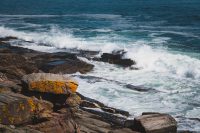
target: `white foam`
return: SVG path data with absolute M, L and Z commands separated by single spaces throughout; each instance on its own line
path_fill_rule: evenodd
M 124 58 L 131 58 L 137 62 L 137 66 L 141 68 L 146 71 L 153 71 L 161 73 L 166 73 L 185 78 L 200 79 L 200 60 L 185 55 L 177 54 L 173 54 L 163 48 L 159 48 L 153 49 L 152 46 L 148 45 L 149 43 L 158 44 L 165 44 L 171 38 L 161 37 L 155 38 L 151 40 L 145 41 L 147 40 L 141 40 L 133 42 L 129 42 L 124 45 L 122 40 L 120 43 L 120 39 L 124 39 L 118 35 L 104 36 L 100 36 L 88 38 L 75 37 L 69 29 L 62 30 L 56 27 L 52 27 L 50 31 L 44 32 L 31 32 L 19 31 L 8 28 L 0 26 L 0 36 L 4 37 L 7 36 L 15 36 L 22 40 L 35 42 L 36 44 L 29 45 L 25 46 L 34 49 L 35 46 L 38 51 L 38 45 L 44 44 L 48 46 L 41 47 L 44 52 L 46 47 L 48 52 L 48 50 L 54 47 L 60 49 L 65 48 L 72 49 L 95 50 L 100 51 L 103 53 L 109 53 L 115 50 L 126 49 L 127 53 Z
M 114 19 L 122 17 L 120 16 L 122 15 L 110 14 L 62 14 L 58 15 L 48 14 L 35 15 L 23 14 L 14 15 L 4 14 L 0 14 L 0 17 L 4 17 L 19 18 L 42 18 L 57 17 L 84 17 L 98 19 Z
M 157 72 L 164 73 L 174 74 L 180 77 L 190 78 L 199 79 L 200 77 L 200 60 L 184 55 L 176 54 L 172 54 L 165 50 L 154 49 L 151 47 L 147 45 L 144 45 L 139 47 L 137 48 L 138 49 L 134 48 L 128 50 L 131 51 L 126 54 L 126 58 L 130 58 L 136 61 L 138 66 L 139 67 L 140 67 L 147 71 L 153 71 Z

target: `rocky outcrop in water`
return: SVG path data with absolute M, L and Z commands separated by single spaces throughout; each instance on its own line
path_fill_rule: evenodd
M 124 51 L 114 51 L 111 53 L 103 53 L 100 58 L 94 58 L 94 60 L 99 61 L 107 62 L 111 64 L 114 64 L 119 65 L 125 67 L 129 67 L 136 64 L 136 62 L 130 59 L 127 59 L 123 58 L 123 57 L 126 52 Z

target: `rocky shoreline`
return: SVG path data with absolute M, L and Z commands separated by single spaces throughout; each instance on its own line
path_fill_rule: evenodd
M 177 123 L 174 118 L 167 114 L 164 114 L 148 112 L 144 113 L 140 116 L 133 119 L 129 119 L 129 112 L 109 107 L 98 101 L 84 96 L 76 92 L 74 88 L 75 83 L 70 81 L 71 85 L 61 92 L 59 87 L 63 88 L 62 80 L 60 80 L 63 74 L 70 74 L 78 72 L 83 74 L 93 70 L 94 66 L 79 59 L 77 55 L 93 60 L 106 62 L 119 65 L 123 67 L 129 67 L 137 63 L 129 59 L 123 59 L 122 56 L 125 51 L 117 51 L 111 54 L 105 53 L 99 58 L 91 56 L 99 53 L 95 51 L 92 52 L 88 51 L 80 51 L 77 53 L 65 53 L 67 52 L 50 53 L 40 52 L 24 48 L 12 46 L 9 44 L 9 40 L 18 39 L 14 37 L 8 37 L 4 38 L 0 38 L 0 109 L 1 107 L 0 116 L 0 132 L 7 133 L 53 133 L 57 132 L 62 133 L 77 133 L 81 132 L 86 133 L 96 132 L 115 133 L 134 133 L 138 132 L 155 133 L 173 133 L 177 132 Z M 43 78 L 31 82 L 31 90 L 29 85 L 30 80 L 24 80 L 27 74 L 36 73 L 32 75 L 27 75 L 33 79 L 37 79 L 42 72 Z M 131 85 L 125 85 L 130 88 L 139 91 L 144 91 L 149 90 L 144 88 Z M 48 79 L 46 75 L 53 75 L 52 77 L 56 77 L 55 74 L 59 77 L 58 83 Z M 139 69 L 133 67 L 129 69 Z M 34 83 L 35 89 L 32 83 Z

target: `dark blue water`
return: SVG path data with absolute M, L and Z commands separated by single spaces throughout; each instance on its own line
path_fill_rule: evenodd
M 123 49 L 127 51 L 125 58 L 130 58 L 136 61 L 140 70 L 136 71 L 126 70 L 105 64 L 95 62 L 91 62 L 96 66 L 94 72 L 88 74 L 90 75 L 97 76 L 126 83 L 132 83 L 136 85 L 143 85 L 157 89 L 163 93 L 149 94 L 140 94 L 133 92 L 128 92 L 122 87 L 116 84 L 108 85 L 108 81 L 101 84 L 89 84 L 92 88 L 90 96 L 94 98 L 99 98 L 106 103 L 129 111 L 134 115 L 141 113 L 143 111 L 157 111 L 169 113 L 176 117 L 179 122 L 179 128 L 200 131 L 198 121 L 192 121 L 191 118 L 200 118 L 199 94 L 200 90 L 200 0 L 75 0 L 0 0 L 0 36 L 15 36 L 20 39 L 11 43 L 14 45 L 21 46 L 42 51 L 52 52 L 69 49 L 77 49 L 98 50 L 102 52 L 111 52 L 117 49 Z M 80 91 L 88 95 L 87 91 L 84 86 L 88 87 L 88 83 L 81 80 Z M 22 40 L 31 41 L 26 43 Z M 143 100 L 148 97 L 148 100 Z M 133 105 L 136 105 L 135 109 Z
M 62 28 L 78 28 L 82 30 L 74 33 L 78 35 L 90 36 L 94 36 L 99 33 L 88 33 L 83 30 L 87 30 L 99 28 L 110 28 L 114 30 L 118 34 L 125 36 L 141 36 L 147 38 L 149 33 L 159 33 L 155 36 L 167 37 L 171 38 L 170 43 L 167 44 L 169 48 L 180 50 L 189 51 L 199 52 L 200 50 L 199 42 L 200 30 L 200 0 L 181 0 L 177 1 L 171 0 L 105 0 L 76 0 L 78 1 L 70 0 L 60 0 L 56 1 L 52 0 L 42 0 L 44 1 L 36 0 L 1 0 L 0 14 L 17 15 L 56 15 L 56 16 L 47 18 L 42 16 L 34 18 L 28 16 L 21 19 L 15 18 L 8 22 L 13 24 L 8 24 L 5 22 L 7 26 L 18 26 L 11 22 L 21 22 L 35 24 L 48 25 L 52 24 L 57 25 Z M 116 20 L 105 18 L 102 16 L 98 19 L 82 16 L 83 17 L 69 16 L 63 16 L 66 15 L 71 15 L 74 14 L 109 14 L 120 15 L 120 18 L 116 18 Z M 128 30 L 126 33 L 119 31 L 123 31 Z

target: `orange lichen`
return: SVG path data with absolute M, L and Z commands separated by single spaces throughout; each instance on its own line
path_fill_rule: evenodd
M 44 92 L 48 92 L 58 94 L 62 94 L 68 92 L 66 91 L 65 82 L 57 81 L 34 81 L 36 82 L 31 82 L 30 85 L 30 89 L 36 91 Z
M 21 110 L 24 110 L 25 108 L 22 102 L 21 104 L 20 102 L 19 106 Z
M 35 112 L 36 108 L 36 105 L 31 97 L 30 99 L 29 97 L 28 102 L 28 103 L 31 109 L 30 111 L 33 112 Z
M 68 82 L 67 80 L 67 85 L 72 93 L 75 93 L 77 89 L 78 85 L 78 83 L 77 82 L 73 80 L 69 80 Z
M 65 81 L 67 82 L 61 81 L 51 81 L 45 80 L 47 81 L 35 81 L 30 83 L 30 89 L 36 91 L 42 92 L 46 92 L 58 94 L 65 94 L 69 91 L 72 91 L 70 92 L 75 93 L 77 89 L 78 85 L 79 84 L 75 81 L 71 80 Z

